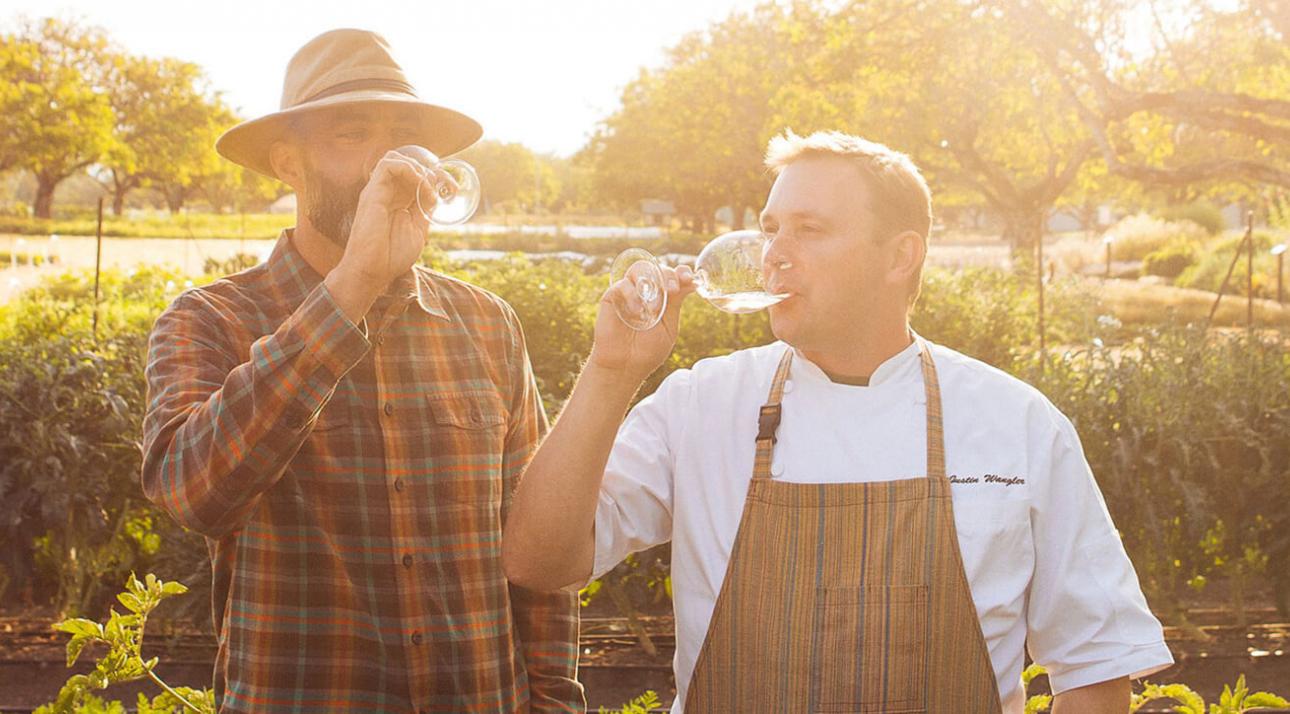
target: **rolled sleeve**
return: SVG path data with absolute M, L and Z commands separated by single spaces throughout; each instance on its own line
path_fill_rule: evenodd
M 1165 643 L 1161 624 L 1149 609 L 1132 564 L 1120 540 L 1084 455 L 1077 434 L 1068 420 L 1053 409 L 1054 431 L 1048 477 L 1037 494 L 1036 507 L 1039 512 L 1033 522 L 1037 565 L 1028 600 L 1028 647 L 1032 658 L 1047 669 L 1054 694 L 1124 676 L 1137 678 L 1161 670 L 1174 662 Z
M 655 393 L 639 402 L 630 412 L 619 430 L 607 464 L 595 515 L 595 554 L 592 579 L 602 576 L 629 555 L 668 541 L 672 538 L 673 486 L 674 460 L 667 416 L 687 399 L 690 386 L 690 371 L 678 370 L 667 377 Z

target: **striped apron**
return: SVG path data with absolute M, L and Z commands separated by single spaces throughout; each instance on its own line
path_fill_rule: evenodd
M 867 712 L 1001 713 L 996 680 L 960 556 L 945 465 L 940 396 L 936 370 L 925 342 L 918 341 L 927 401 L 927 477 L 887 482 L 820 484 L 772 481 L 770 471 L 783 389 L 794 354 L 790 348 L 782 358 L 760 418 L 755 466 L 725 577 L 684 703 L 686 713 L 715 712 Z

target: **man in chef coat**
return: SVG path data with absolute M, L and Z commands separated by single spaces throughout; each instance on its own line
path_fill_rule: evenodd
M 1021 712 L 1024 650 L 1049 671 L 1056 713 L 1127 712 L 1131 680 L 1172 664 L 1158 621 L 1150 612 L 1070 422 L 1040 392 L 1007 374 L 914 334 L 907 319 L 918 293 L 931 221 L 930 191 L 910 159 L 879 144 L 832 131 L 804 137 L 788 133 L 770 141 L 765 164 L 777 175 L 759 222 L 769 239 L 762 264 L 770 292 L 792 295 L 769 310 L 775 343 L 705 360 L 671 375 L 623 419 L 635 391 L 673 348 L 682 300 L 694 287 L 687 268 L 666 271 L 670 305 L 660 325 L 636 332 L 617 319 L 613 305 L 634 299 L 623 282 L 608 289 L 600 305 L 593 349 L 563 413 L 521 480 L 504 536 L 505 571 L 519 586 L 574 589 L 609 570 L 629 554 L 671 540 L 677 648 L 674 663 L 678 695 L 672 711 Z

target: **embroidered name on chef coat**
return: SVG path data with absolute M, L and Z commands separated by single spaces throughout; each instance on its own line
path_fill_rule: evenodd
M 1009 476 L 994 474 L 986 474 L 982 476 L 962 476 L 956 474 L 948 476 L 951 484 L 973 484 L 990 483 L 1001 484 L 1007 487 L 1025 484 L 1025 478 L 1017 476 Z

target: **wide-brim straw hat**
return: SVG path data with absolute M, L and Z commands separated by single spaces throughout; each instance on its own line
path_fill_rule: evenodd
M 216 150 L 227 159 L 265 175 L 276 178 L 269 159 L 271 145 L 282 138 L 292 118 L 324 108 L 357 104 L 390 103 L 413 107 L 418 134 L 412 141 L 443 157 L 472 145 L 483 133 L 476 121 L 456 111 L 422 101 L 394 58 L 385 39 L 372 31 L 340 29 L 327 32 L 311 40 L 296 53 L 288 64 L 285 76 L 280 111 L 238 124 L 224 133 L 216 142 Z

